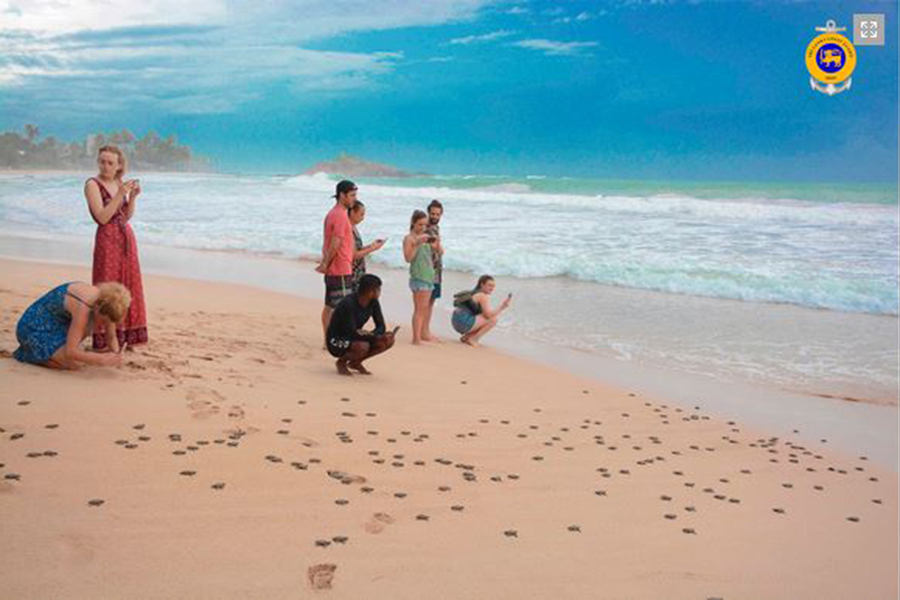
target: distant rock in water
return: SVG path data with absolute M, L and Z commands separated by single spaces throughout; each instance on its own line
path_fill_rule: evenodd
M 331 175 L 337 175 L 349 177 L 411 177 L 425 174 L 419 173 L 410 173 L 389 165 L 367 161 L 361 158 L 343 153 L 331 161 L 326 161 L 317 163 L 305 171 L 303 175 L 312 175 L 318 173 L 325 173 Z

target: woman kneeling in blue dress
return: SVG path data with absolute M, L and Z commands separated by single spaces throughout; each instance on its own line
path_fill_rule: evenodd
M 16 334 L 20 346 L 13 355 L 18 361 L 61 369 L 76 369 L 82 364 L 119 367 L 122 363 L 122 355 L 116 335 L 116 325 L 121 323 L 127 314 L 131 301 L 130 291 L 121 284 L 112 282 L 102 283 L 95 286 L 79 282 L 60 284 L 28 307 L 18 322 Z M 95 333 L 107 333 L 111 352 L 92 352 L 82 349 L 82 340 Z

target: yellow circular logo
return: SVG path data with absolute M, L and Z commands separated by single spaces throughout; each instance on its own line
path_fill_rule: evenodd
M 811 41 L 807 48 L 805 56 L 807 68 L 813 78 L 824 83 L 840 83 L 848 79 L 852 74 L 856 65 L 856 51 L 852 43 L 845 36 L 835 33 L 825 33 L 818 36 Z

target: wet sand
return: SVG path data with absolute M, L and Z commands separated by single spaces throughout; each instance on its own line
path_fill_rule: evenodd
M 811 444 L 802 434 L 776 435 L 668 398 L 619 389 L 484 348 L 476 350 L 454 343 L 418 348 L 409 345 L 407 323 L 397 348 L 369 365 L 375 376 L 340 378 L 320 344 L 319 303 L 244 286 L 151 276 L 145 279 L 152 343 L 133 351 L 121 371 L 88 368 L 72 373 L 53 372 L 11 361 L 16 319 L 33 299 L 61 281 L 90 278 L 85 268 L 1 260 L 0 305 L 0 527 L 2 531 L 0 597 L 21 598 L 455 598 L 894 598 L 897 589 L 897 475 L 862 456 L 836 450 L 827 438 Z

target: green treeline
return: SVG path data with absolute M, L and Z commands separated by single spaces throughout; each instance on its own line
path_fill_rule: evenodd
M 210 171 L 211 166 L 208 160 L 193 153 L 188 146 L 179 144 L 173 134 L 164 138 L 152 130 L 139 139 L 127 129 L 115 132 L 90 135 L 79 141 L 63 141 L 51 136 L 41 139 L 38 125 L 26 124 L 21 132 L 9 131 L 0 133 L 0 169 L 47 169 L 74 170 L 91 169 L 96 167 L 96 150 L 106 144 L 116 145 L 124 151 L 129 163 L 129 170 L 152 171 Z

